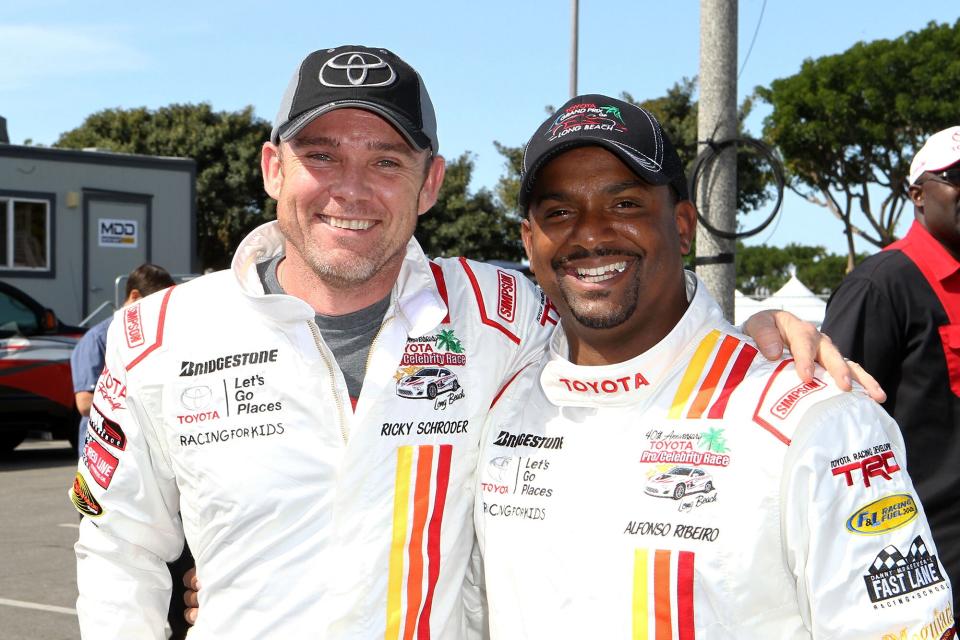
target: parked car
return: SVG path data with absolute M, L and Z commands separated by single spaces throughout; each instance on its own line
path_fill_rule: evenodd
M 645 491 L 648 495 L 660 497 L 671 497 L 677 501 L 687 493 L 701 492 L 708 493 L 713 490 L 712 476 L 704 471 L 696 468 L 676 466 L 663 473 L 657 475 L 647 482 Z
M 459 389 L 459 383 L 455 374 L 445 368 L 428 368 L 421 369 L 415 373 L 399 380 L 397 384 L 397 395 L 402 397 L 435 399 L 438 394 Z
M 69 356 L 85 329 L 64 324 L 53 313 L 21 290 L 4 282 L 0 282 L 0 453 L 8 452 L 20 444 L 31 429 L 51 432 L 55 438 L 68 438 L 76 449 L 79 416 L 75 406 Z

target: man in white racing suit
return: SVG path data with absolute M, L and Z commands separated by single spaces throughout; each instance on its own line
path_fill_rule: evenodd
M 489 413 L 481 458 L 475 517 L 484 564 L 491 636 L 496 639 L 639 638 L 652 640 L 818 638 L 951 638 L 954 633 L 950 586 L 907 472 L 901 434 L 889 416 L 863 393 L 842 393 L 821 369 L 810 382 L 797 382 L 791 359 L 768 363 L 749 340 L 728 324 L 696 275 L 682 270 L 681 255 L 689 250 L 696 219 L 677 153 L 653 116 L 640 108 L 599 94 L 573 98 L 541 126 L 527 146 L 521 192 L 524 243 L 534 272 L 562 319 L 541 362 L 514 379 Z
M 434 204 L 443 176 L 432 106 L 418 74 L 388 50 L 353 46 L 315 51 L 298 65 L 262 155 L 265 188 L 278 202 L 278 221 L 255 230 L 238 248 L 230 270 L 199 278 L 121 310 L 109 334 L 106 367 L 94 395 L 87 451 L 70 493 L 75 506 L 85 515 L 77 545 L 80 626 L 85 638 L 160 638 L 170 585 L 163 562 L 178 556 L 185 537 L 196 557 L 202 608 L 191 638 L 461 638 L 480 632 L 483 620 L 472 589 L 463 589 L 473 546 L 472 509 L 480 431 L 488 409 L 507 380 L 539 355 L 557 315 L 544 295 L 518 274 L 461 259 L 427 260 L 412 236 L 417 218 Z

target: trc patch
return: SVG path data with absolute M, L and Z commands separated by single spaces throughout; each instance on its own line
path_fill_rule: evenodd
M 868 488 L 871 486 L 871 478 L 881 478 L 888 481 L 892 479 L 891 475 L 902 470 L 896 461 L 893 450 L 887 450 L 880 453 L 870 455 L 845 463 L 843 458 L 831 462 L 832 470 L 832 475 L 837 476 L 844 475 L 847 487 L 853 486 L 855 479 L 862 479 L 863 485 Z M 889 444 L 885 445 L 889 448 Z

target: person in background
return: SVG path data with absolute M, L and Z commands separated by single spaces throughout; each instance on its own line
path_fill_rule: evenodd
M 104 367 L 104 362 L 108 329 L 114 318 L 113 314 L 90 328 L 79 341 L 71 355 L 71 369 L 77 409 L 81 416 L 78 435 L 78 447 L 82 455 L 89 419 L 90 411 L 94 398 L 96 383 Z M 130 271 L 126 282 L 125 297 L 121 307 L 125 307 L 153 293 L 174 285 L 174 280 L 164 268 L 150 263 L 145 263 Z
M 934 133 L 917 153 L 910 166 L 908 194 L 914 206 L 914 220 L 907 236 L 867 259 L 847 276 L 829 300 L 822 328 L 844 355 L 860 362 L 888 392 L 883 407 L 900 425 L 906 445 L 907 463 L 940 550 L 947 573 L 955 579 L 960 577 L 960 384 L 960 125 Z

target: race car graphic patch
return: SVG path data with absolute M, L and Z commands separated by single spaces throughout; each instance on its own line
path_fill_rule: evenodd
M 98 517 L 103 514 L 103 510 L 101 506 L 94 497 L 81 473 L 78 472 L 70 492 L 71 501 L 79 512 L 90 517 Z
M 94 437 L 88 434 L 82 454 L 83 461 L 94 480 L 103 488 L 108 488 L 119 463 L 118 458 L 109 453 Z
M 913 521 L 918 515 L 918 506 L 910 494 L 892 494 L 858 508 L 847 520 L 846 525 L 848 532 L 860 535 L 880 535 L 902 527 Z
M 905 555 L 894 545 L 888 545 L 882 549 L 868 569 L 868 574 L 863 576 L 869 598 L 874 603 L 901 597 L 914 592 L 932 587 L 946 581 L 936 555 L 930 553 L 922 537 L 918 535 L 914 539 Z
M 402 398 L 415 399 L 427 399 L 434 402 L 434 409 L 443 411 L 466 397 L 466 393 L 454 368 L 466 365 L 467 355 L 463 344 L 451 328 L 433 335 L 409 338 L 398 369 L 393 376 L 396 381 L 396 395 Z M 440 394 L 447 394 L 440 399 Z
M 673 466 L 663 472 L 656 474 L 648 480 L 643 491 L 648 495 L 656 497 L 668 497 L 678 501 L 687 494 L 696 493 L 709 494 L 715 498 L 714 480 L 712 475 L 705 470 L 688 466 Z
M 633 638 L 675 638 L 679 640 L 695 640 L 694 608 L 694 575 L 695 553 L 687 551 L 636 549 L 634 553 L 632 604 Z

